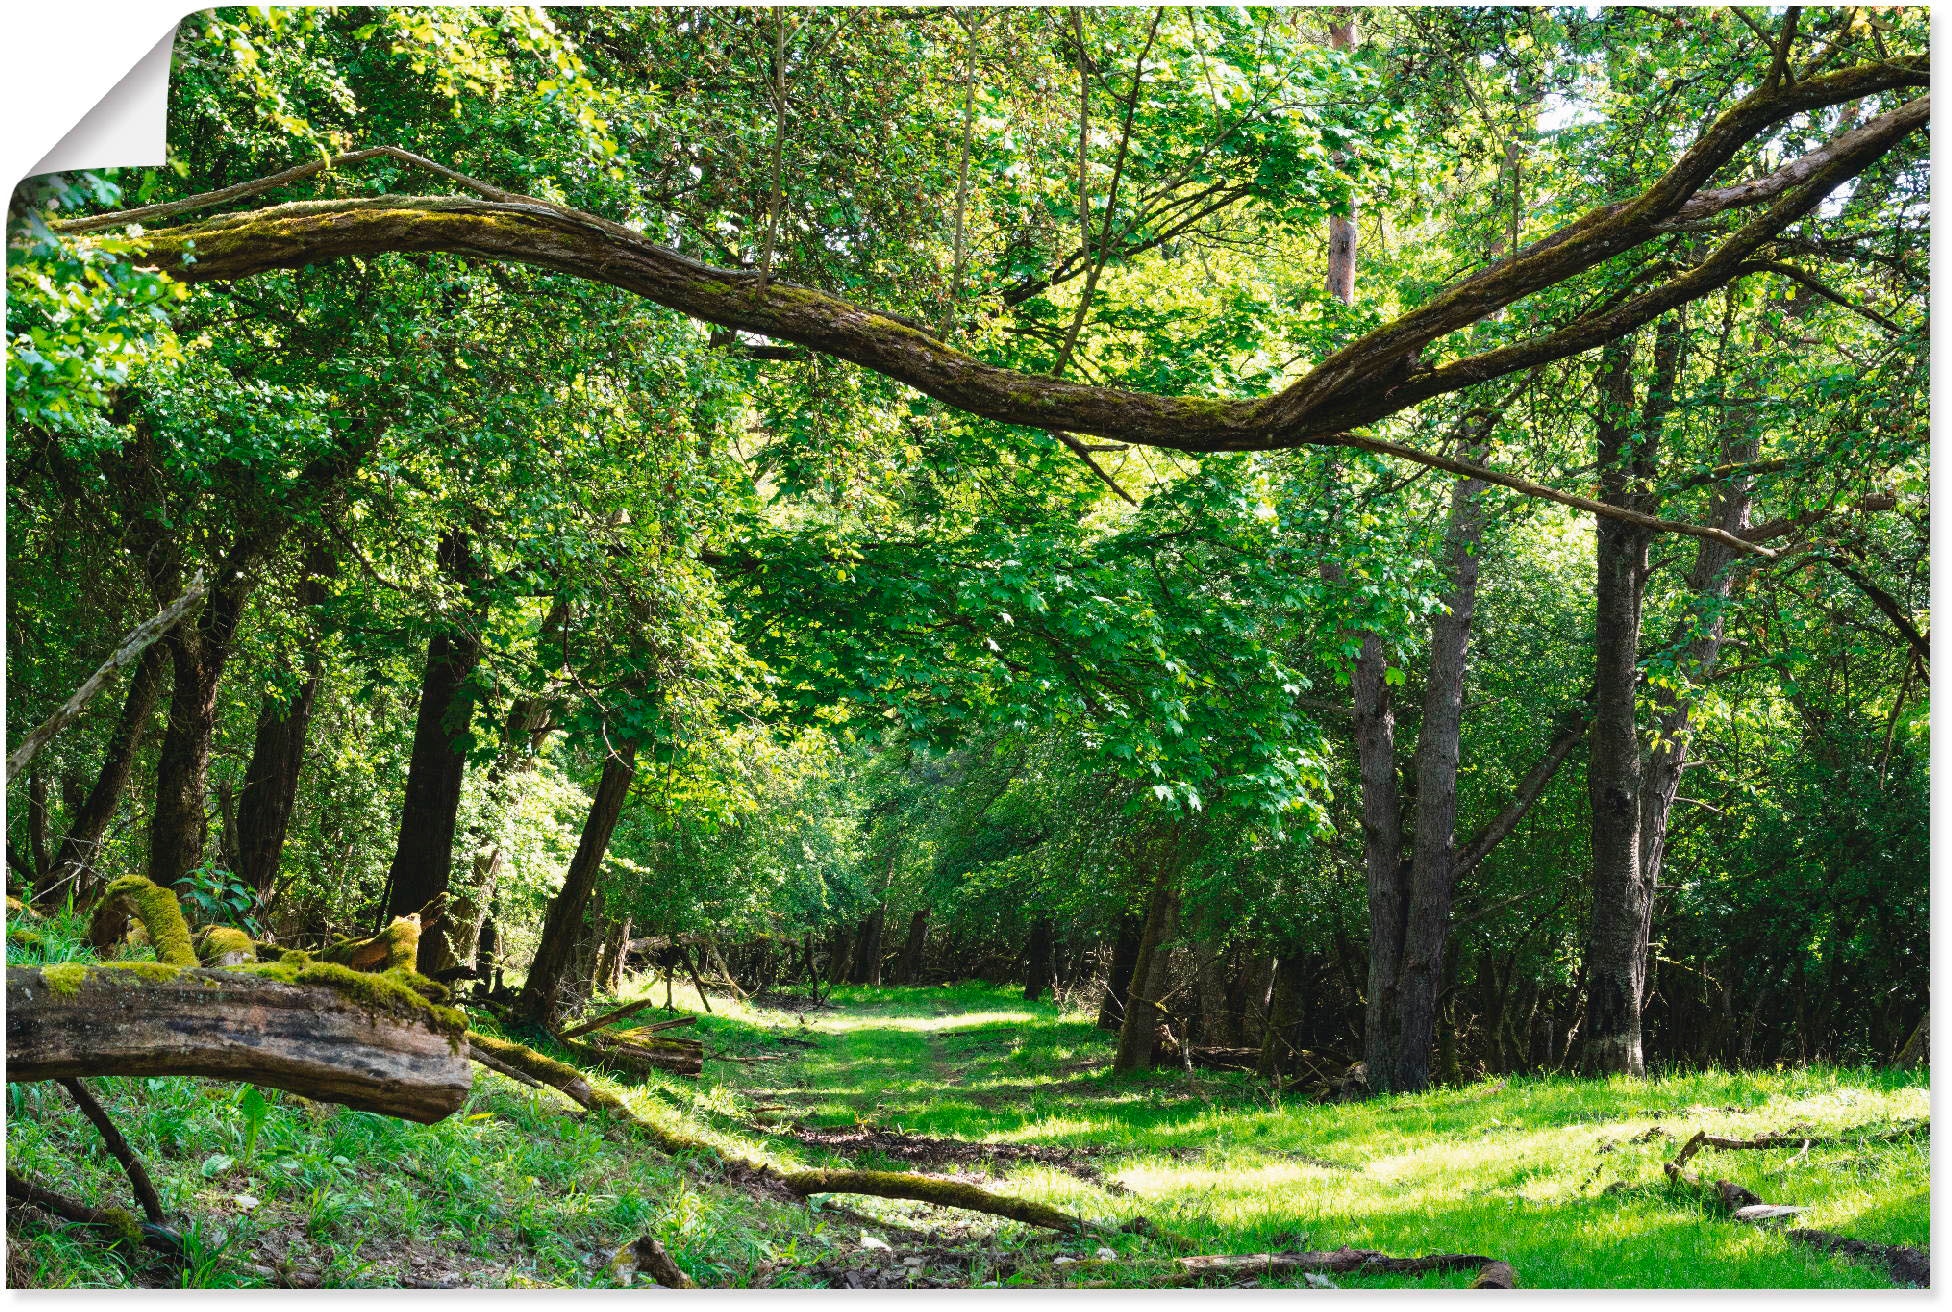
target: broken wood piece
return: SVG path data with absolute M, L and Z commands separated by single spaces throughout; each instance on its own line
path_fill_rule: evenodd
M 1784 1220 L 1802 1213 L 1805 1209 L 1801 1207 L 1776 1205 L 1758 1203 L 1735 1208 L 1730 1213 L 1731 1219 L 1739 1222 L 1751 1224 L 1761 1224 Z
M 621 1283 L 628 1283 L 635 1271 L 642 1270 L 658 1284 L 667 1288 L 694 1289 L 699 1287 L 696 1281 L 687 1275 L 655 1237 L 643 1236 L 619 1248 L 608 1265 Z
M 698 1021 L 698 1016 L 682 1016 L 675 1018 L 651 1023 L 616 1032 L 613 1037 L 627 1040 L 634 1036 L 646 1036 L 671 1029 L 695 1025 Z
M 595 1018 L 558 1031 L 558 1039 L 574 1039 L 633 1015 L 653 1005 L 654 999 L 645 998 L 603 1014 Z
M 1823 1251 L 1882 1265 L 1895 1283 L 1921 1288 L 1930 1288 L 1930 1260 L 1927 1252 L 1908 1246 L 1886 1245 L 1853 1239 L 1831 1232 L 1807 1229 L 1792 1229 L 1786 1232 L 1789 1241 Z
M 423 1123 L 436 1122 L 460 1109 L 472 1081 L 458 1012 L 429 1004 L 396 978 L 357 974 L 343 967 L 314 963 L 215 970 L 136 962 L 7 968 L 6 1042 L 9 1080 L 28 1081 L 112 1075 L 186 1075 L 246 1082 Z
M 1517 1289 L 1517 1282 L 1514 1270 L 1509 1264 L 1501 1261 L 1492 1261 L 1481 1268 L 1470 1288 L 1477 1289 Z
M 477 1044 L 470 1042 L 470 1059 L 512 1080 L 529 1087 L 543 1087 L 541 1083 L 525 1072 L 485 1051 Z

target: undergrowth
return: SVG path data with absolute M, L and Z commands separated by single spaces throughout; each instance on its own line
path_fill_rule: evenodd
M 1929 1246 L 1929 1135 L 1870 1142 L 1868 1134 L 1930 1115 L 1923 1075 L 1860 1069 L 1671 1072 L 1644 1080 L 1516 1077 L 1357 1104 L 1318 1105 L 1278 1096 L 1249 1075 L 1161 1072 L 1125 1079 L 1108 1073 L 1110 1038 L 1082 1017 L 1003 989 L 841 989 L 820 1009 L 772 1008 L 678 991 L 709 1054 L 701 1080 L 660 1075 L 612 1084 L 642 1112 L 748 1157 L 793 1164 L 980 1172 L 996 1188 L 1063 1207 L 1109 1227 L 1084 1242 L 920 1204 L 828 1196 L 803 1204 L 727 1178 L 709 1157 L 668 1158 L 624 1126 L 477 1067 L 475 1089 L 462 1111 L 433 1127 L 192 1078 L 104 1079 L 90 1082 L 157 1180 L 166 1207 L 183 1223 L 189 1259 L 180 1270 L 24 1208 L 9 1208 L 8 1280 L 13 1287 L 264 1286 L 300 1279 L 325 1285 L 587 1286 L 614 1283 L 604 1264 L 621 1243 L 654 1234 L 702 1285 L 833 1284 L 845 1269 L 891 1263 L 937 1283 L 1158 1283 L 1176 1254 L 1358 1246 L 1400 1255 L 1473 1251 L 1511 1262 L 1526 1287 L 1885 1287 L 1881 1270 L 1788 1244 L 1780 1233 L 1731 1223 L 1667 1184 L 1659 1167 L 1695 1129 L 1730 1135 L 1799 1130 L 1843 1136 L 1843 1143 L 1797 1151 L 1703 1153 L 1696 1167 L 1806 1211 L 1798 1223 L 1883 1243 Z M 8 1162 L 31 1177 L 96 1204 L 126 1204 L 127 1182 L 58 1085 L 8 1085 Z M 918 1165 L 891 1153 L 927 1138 L 1064 1150 L 1059 1160 Z M 10 964 L 84 958 L 78 924 L 58 916 L 35 922 L 35 940 L 9 939 Z M 1469 1276 L 1337 1277 L 1341 1284 L 1458 1286 Z M 821 1144 L 822 1132 L 858 1125 L 876 1131 L 844 1156 Z M 1160 1234 L 1110 1229 L 1141 1216 Z

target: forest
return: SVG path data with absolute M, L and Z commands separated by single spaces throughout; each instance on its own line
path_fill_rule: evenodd
M 171 67 L 167 165 L 31 177 L 10 200 L 7 257 L 7 1282 L 10 1287 L 1873 1287 L 1929 1285 L 1929 11 L 1921 7 L 1597 7 L 213 8 L 182 21 Z

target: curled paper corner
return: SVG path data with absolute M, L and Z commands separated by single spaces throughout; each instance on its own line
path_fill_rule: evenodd
M 173 23 L 161 38 L 29 172 L 29 176 L 86 169 L 156 166 L 166 163 L 167 109 L 170 72 L 177 25 Z

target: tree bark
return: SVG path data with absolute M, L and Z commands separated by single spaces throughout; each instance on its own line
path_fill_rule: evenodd
M 930 909 L 922 906 L 913 912 L 910 919 L 902 952 L 897 969 L 895 983 L 902 985 L 914 985 L 919 979 L 926 946 Z
M 1354 699 L 1354 733 L 1362 796 L 1362 818 L 1370 937 L 1364 1024 L 1364 1061 L 1378 1087 L 1387 1087 L 1402 1043 L 1397 1031 L 1400 1014 L 1396 996 L 1404 948 L 1409 895 L 1408 874 L 1402 858 L 1402 811 L 1395 755 L 1395 729 L 1382 642 L 1373 635 L 1365 635 L 1352 676 Z
M 1027 946 L 1024 994 L 1025 1001 L 1035 1001 L 1052 988 L 1055 968 L 1054 955 L 1053 928 L 1050 918 L 1039 916 L 1031 921 Z
M 450 887 L 457 818 L 466 760 L 460 741 L 467 729 L 473 703 L 465 688 L 480 660 L 480 641 L 467 627 L 441 627 L 430 637 L 395 854 L 388 875 L 387 917 L 423 913 L 420 971 L 432 975 L 453 965 L 445 929 L 446 907 L 437 903 Z M 470 552 L 465 534 L 456 530 L 443 539 L 437 551 L 442 572 L 472 591 L 480 571 Z
M 303 675 L 296 693 L 289 701 L 268 695 L 261 704 L 251 756 L 237 810 L 238 875 L 252 888 L 267 893 L 275 882 L 297 794 L 315 697 L 323 675 L 323 656 L 315 640 L 304 655 Z M 308 611 L 325 600 L 326 592 L 321 576 L 330 571 L 331 561 L 322 551 L 308 552 L 304 575 L 295 591 L 299 608 Z
M 1642 766 L 1636 715 L 1640 626 L 1650 534 L 1632 525 L 1606 519 L 1597 525 L 1595 639 L 1596 687 L 1589 770 L 1593 855 L 1592 908 L 1586 955 L 1585 1065 L 1596 1073 L 1642 1074 L 1644 1070 L 1641 1023 L 1653 890 L 1646 884 L 1640 845 Z M 1631 506 L 1646 500 L 1646 480 L 1657 453 L 1658 430 L 1634 414 L 1631 349 L 1624 343 L 1609 346 L 1602 356 L 1598 432 L 1601 496 L 1610 503 Z
M 1328 265 L 1326 285 L 1329 294 L 1345 305 L 1353 304 L 1355 296 L 1357 241 L 1357 203 L 1352 193 L 1349 200 L 1346 215 L 1331 215 L 1328 221 Z M 1355 11 L 1345 7 L 1335 9 L 1328 33 L 1329 49 L 1337 51 L 1351 51 L 1359 41 Z
M 862 985 L 878 986 L 881 982 L 882 962 L 882 937 L 886 906 L 878 906 L 863 921 L 858 934 L 850 975 L 851 982 Z
M 1098 1028 L 1116 1033 L 1121 1029 L 1126 1001 L 1141 947 L 1144 925 L 1143 917 L 1128 914 L 1121 917 L 1106 981 L 1105 993 L 1097 1021 Z
M 1116 1073 L 1131 1073 L 1151 1066 L 1156 1049 L 1156 1029 L 1164 1014 L 1160 1001 L 1165 991 L 1170 955 L 1168 942 L 1177 931 L 1180 895 L 1174 886 L 1172 863 L 1162 861 L 1150 899 L 1120 1029 L 1114 1064 Z
M 193 622 L 177 623 L 163 638 L 172 667 L 172 683 L 167 724 L 159 749 L 154 805 L 152 810 L 148 875 L 159 887 L 171 887 L 201 864 L 207 835 L 206 806 L 208 767 L 215 730 L 217 692 L 234 644 L 237 623 L 254 582 L 239 569 L 227 571 L 211 588 L 205 604 Z
M 623 810 L 634 775 L 635 741 L 619 745 L 604 762 L 602 773 L 579 842 L 562 887 L 550 904 L 539 944 L 523 990 L 516 1002 L 516 1013 L 527 1022 L 548 1027 L 558 1018 L 557 995 L 577 946 L 584 920 L 612 835 Z
M 1468 649 L 1479 576 L 1478 548 L 1484 523 L 1478 500 L 1480 485 L 1466 479 L 1454 485 L 1446 543 L 1447 569 L 1451 582 L 1443 613 L 1433 619 L 1421 725 L 1418 738 L 1416 816 L 1399 972 L 1390 996 L 1398 1013 L 1386 1031 L 1395 1043 L 1382 1071 L 1371 1061 L 1369 1076 L 1372 1090 L 1415 1091 L 1427 1087 L 1454 888 L 1456 791 Z
M 35 886 L 36 901 L 47 899 L 73 879 L 80 894 L 89 872 L 93 871 L 102 839 L 118 807 L 162 687 L 167 657 L 165 648 L 153 644 L 145 648 L 135 668 L 117 723 L 110 735 L 96 780 L 79 809 L 75 811 L 46 878 Z

